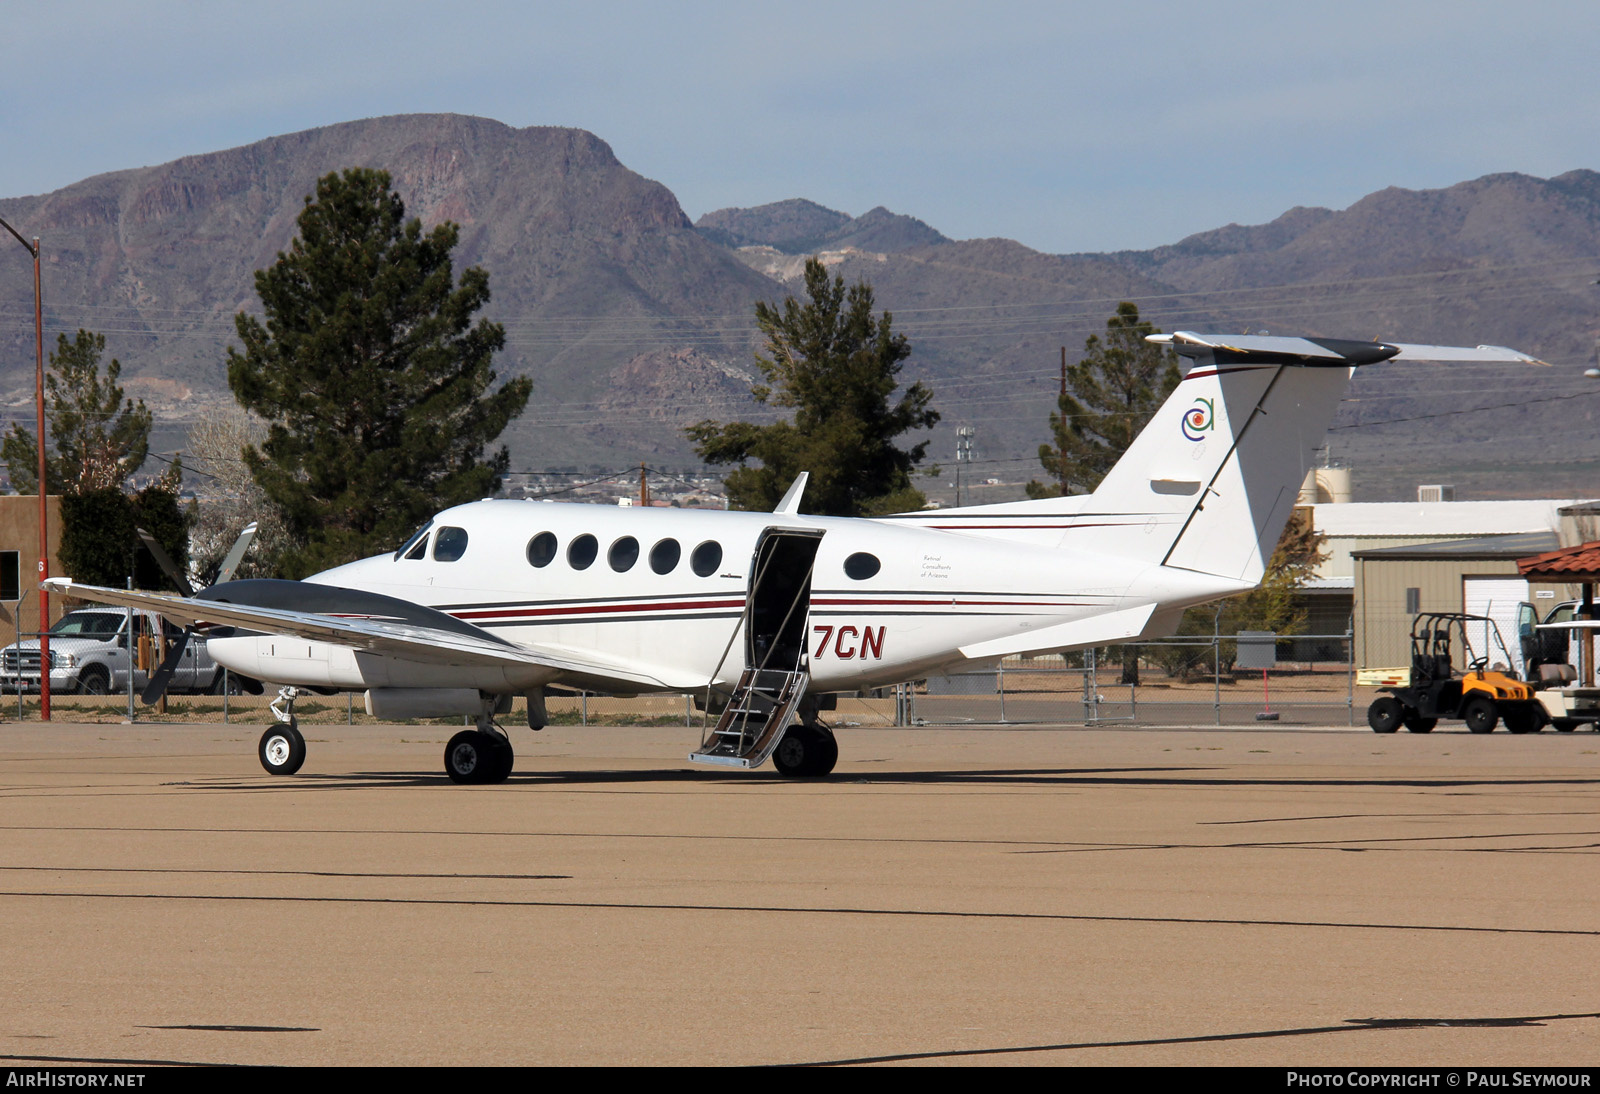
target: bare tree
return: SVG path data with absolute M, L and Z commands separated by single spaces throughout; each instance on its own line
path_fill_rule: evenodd
M 264 568 L 263 560 L 269 560 L 295 545 L 279 513 L 253 478 L 244 457 L 245 448 L 261 446 L 268 433 L 265 423 L 241 408 L 233 407 L 206 417 L 189 430 L 185 456 L 186 467 L 199 478 L 197 516 L 191 532 L 190 549 L 191 567 L 203 585 L 214 581 L 223 559 L 245 526 L 254 520 L 258 525 L 257 539 L 235 576 L 241 578 L 278 576 Z

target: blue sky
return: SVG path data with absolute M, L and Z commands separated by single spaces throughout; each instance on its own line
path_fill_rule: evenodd
M 513 124 L 581 126 L 608 141 L 625 165 L 672 188 L 692 218 L 716 208 L 803 196 L 856 215 L 878 204 L 921 218 L 954 238 L 1007 236 L 1049 252 L 1149 247 L 1230 222 L 1261 223 L 1296 205 L 1344 206 L 1382 186 L 1438 187 L 1499 170 L 1547 176 L 1600 163 L 1600 5 L 1590 3 L 1358 2 L 1307 7 L 1280 3 L 806 3 L 368 4 L 25 3 L 5 0 L 0 95 L 5 131 L 0 197 L 47 191 L 99 172 L 151 164 L 357 117 L 452 110 Z

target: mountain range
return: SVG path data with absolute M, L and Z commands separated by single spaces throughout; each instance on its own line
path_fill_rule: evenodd
M 0 217 L 43 240 L 46 318 L 50 329 L 96 328 L 123 364 L 127 389 L 148 402 L 162 424 L 157 447 L 182 448 L 184 426 L 228 399 L 224 366 L 235 312 L 256 308 L 253 278 L 292 238 L 295 217 L 321 174 L 356 165 L 387 169 L 412 215 L 461 225 L 457 264 L 487 269 L 494 298 L 485 313 L 508 328 L 498 371 L 535 379 L 528 411 L 507 433 L 515 469 L 695 463 L 680 428 L 697 419 L 761 413 L 747 396 L 756 342 L 752 305 L 794 292 L 806 257 L 814 253 L 845 278 L 867 280 L 914 347 L 905 375 L 930 382 L 944 418 L 933 452 L 947 461 L 955 425 L 977 426 L 980 472 L 1011 480 L 1030 476 L 1057 388 L 1061 346 L 1072 360 L 1121 300 L 1133 300 L 1162 329 L 1256 330 L 1405 341 L 1509 344 L 1553 363 L 1549 369 L 1375 366 L 1359 375 L 1330 440 L 1332 456 L 1354 463 L 1358 498 L 1404 498 L 1418 482 L 1455 482 L 1465 496 L 1576 496 L 1600 481 L 1594 417 L 1600 386 L 1578 376 L 1593 356 L 1600 257 L 1600 174 L 1580 169 L 1549 179 L 1500 173 L 1435 191 L 1379 190 L 1342 211 L 1296 207 L 1266 225 L 1230 225 L 1151 250 L 1050 256 L 1008 239 L 951 240 L 923 221 L 879 207 L 857 217 L 802 199 L 708 213 L 692 224 L 668 188 L 628 170 L 599 137 L 578 129 L 509 126 L 461 115 L 408 115 L 343 123 L 153 166 L 95 176 L 49 194 L 0 199 Z M 21 260 L 0 268 L 0 388 L 10 418 L 31 417 L 32 346 L 30 274 Z

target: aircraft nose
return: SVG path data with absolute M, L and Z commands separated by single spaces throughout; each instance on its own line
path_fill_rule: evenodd
M 352 588 L 362 588 L 373 579 L 388 573 L 388 567 L 393 565 L 392 555 L 382 555 L 345 564 L 313 575 L 306 580 L 316 583 Z

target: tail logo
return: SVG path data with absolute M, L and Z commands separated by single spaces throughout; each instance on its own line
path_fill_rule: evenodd
M 1184 414 L 1181 420 L 1181 430 L 1186 439 L 1192 442 L 1198 442 L 1204 439 L 1204 435 L 1212 430 L 1214 419 L 1214 405 L 1212 399 L 1198 398 L 1195 402 Z

